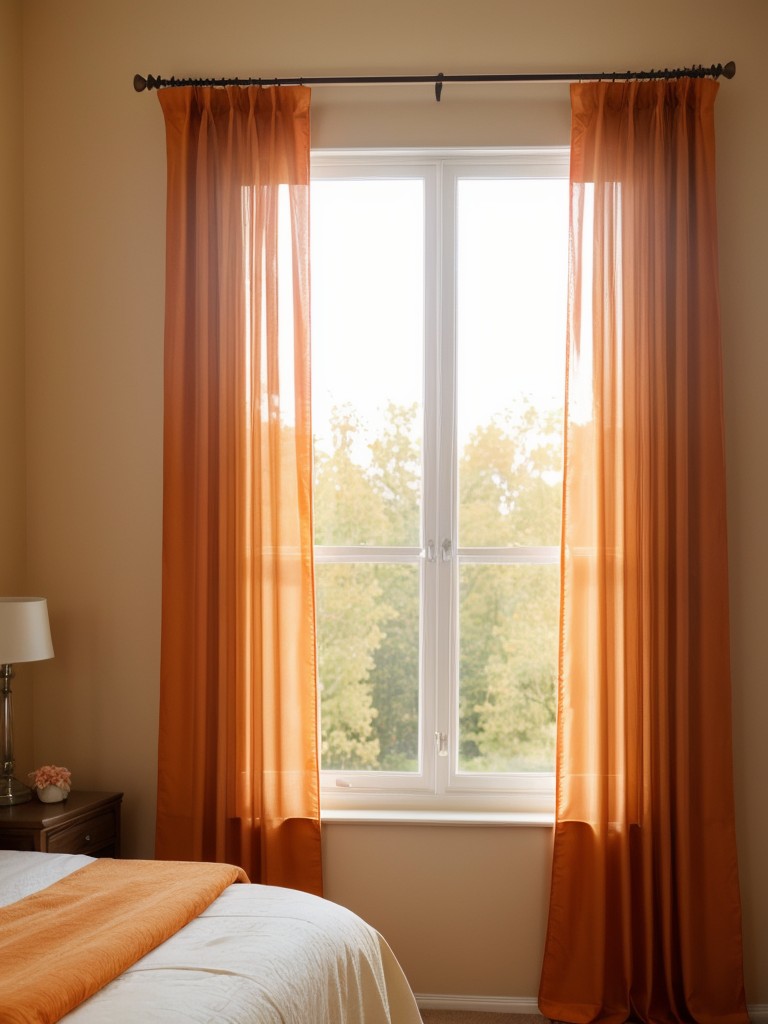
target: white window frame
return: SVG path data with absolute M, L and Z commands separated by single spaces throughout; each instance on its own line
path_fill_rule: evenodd
M 455 221 L 457 180 L 470 177 L 568 178 L 569 149 L 555 147 L 540 149 L 312 151 L 311 179 L 423 178 L 425 182 L 425 289 L 423 407 L 437 412 L 425 417 L 423 441 L 423 548 L 315 548 L 315 563 L 366 562 L 419 564 L 422 616 L 420 663 L 420 772 L 321 771 L 321 802 L 323 813 L 400 812 L 407 814 L 496 812 L 549 817 L 554 809 L 554 773 L 459 773 L 457 755 L 458 679 L 457 637 L 453 635 L 460 564 L 558 563 L 560 553 L 551 548 L 458 548 L 455 488 L 456 449 L 454 403 L 456 368 Z M 447 756 L 441 755 L 441 737 L 447 737 Z

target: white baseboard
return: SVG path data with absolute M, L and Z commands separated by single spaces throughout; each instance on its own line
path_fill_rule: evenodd
M 501 997 L 485 996 L 422 994 L 416 992 L 416 1000 L 420 1009 L 460 1010 L 469 1011 L 480 1011 L 501 1013 L 538 1014 L 537 998 Z
M 536 998 L 474 996 L 468 995 L 444 995 L 416 993 L 416 1000 L 420 1009 L 435 1009 L 528 1014 L 539 1014 Z M 748 1006 L 748 1013 L 751 1024 L 768 1024 L 768 1004 Z

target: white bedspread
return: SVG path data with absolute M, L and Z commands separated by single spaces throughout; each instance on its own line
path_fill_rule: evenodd
M 204 913 L 63 1019 L 68 1024 L 266 1024 L 421 1024 L 421 1018 L 403 972 L 383 938 L 357 916 L 336 904 L 298 891 L 268 886 L 243 884 L 230 886 Z M 90 862 L 91 857 L 0 851 L 0 905 L 20 899 Z

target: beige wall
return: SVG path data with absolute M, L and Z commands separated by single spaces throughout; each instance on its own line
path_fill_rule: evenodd
M 0 478 L 3 494 L 0 504 L 0 594 L 8 596 L 24 592 L 26 551 L 25 412 L 23 265 L 23 175 L 22 66 L 22 0 L 1 0 L 0 5 Z M 32 681 L 34 671 L 31 666 L 17 666 L 14 684 L 14 745 L 19 777 L 29 769 L 32 755 Z
M 23 6 L 25 206 L 29 585 L 49 598 L 57 657 L 35 676 L 35 760 L 63 761 L 72 768 L 77 785 L 125 790 L 126 851 L 144 857 L 152 852 L 159 649 L 163 280 L 164 139 L 157 99 L 131 90 L 133 74 L 326 74 L 603 69 L 737 61 L 737 78 L 723 85 L 718 102 L 721 238 L 734 642 L 736 788 L 744 900 L 748 993 L 751 1004 L 768 1003 L 768 836 L 764 800 L 767 773 L 763 754 L 768 701 L 762 646 L 768 583 L 768 479 L 763 448 L 768 431 L 768 349 L 763 305 L 768 206 L 763 182 L 768 161 L 768 127 L 760 96 L 768 7 L 762 0 L 650 0 L 634 9 L 611 0 L 464 1 L 454 0 L 299 0 L 292 4 L 256 4 L 249 0 L 25 0 Z M 544 927 L 550 838 L 547 830 L 332 825 L 325 832 L 328 896 L 349 905 L 383 929 L 419 992 L 534 997 Z M 314 90 L 313 127 L 315 145 L 529 144 L 568 141 L 568 99 L 566 87 L 446 87 L 438 106 L 430 89 Z M 0 202 L 18 196 L 18 166 L 0 170 Z
M 23 587 L 25 522 L 26 505 L 25 498 L 23 276 L 22 170 L 23 166 L 22 101 L 22 17 L 21 0 L 8 0 L 0 5 L 0 420 L 0 479 L 3 485 L 3 499 L 0 503 L 0 594 L 8 595 Z

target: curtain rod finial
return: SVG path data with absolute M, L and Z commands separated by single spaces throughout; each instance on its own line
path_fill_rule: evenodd
M 723 68 L 723 76 L 728 79 L 732 79 L 736 73 L 736 65 L 734 61 L 728 61 Z
M 133 81 L 135 92 L 141 92 L 148 90 L 159 89 L 165 84 L 163 79 L 159 77 L 150 74 L 146 78 L 139 74 L 135 74 Z

